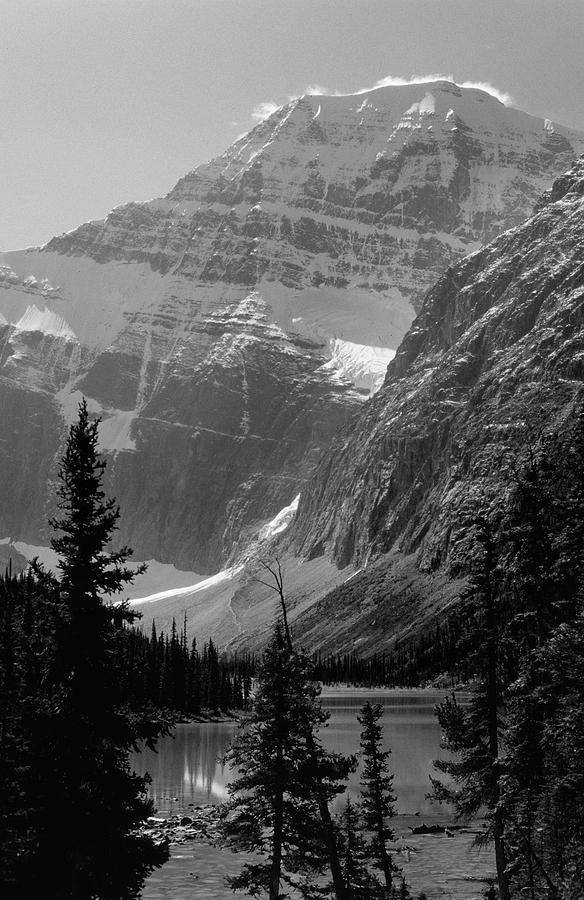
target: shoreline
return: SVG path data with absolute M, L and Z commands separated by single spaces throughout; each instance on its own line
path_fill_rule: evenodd
M 454 827 L 452 817 L 440 811 L 422 816 L 411 813 L 398 814 L 392 821 L 396 837 L 386 845 L 414 892 L 425 891 L 429 900 L 447 896 L 455 900 L 480 900 L 494 876 L 493 853 L 473 846 L 474 839 L 481 833 L 483 820 L 476 819 Z M 224 875 L 237 873 L 244 861 L 253 862 L 259 857 L 234 850 L 221 834 L 219 820 L 225 803 L 191 806 L 167 817 L 151 816 L 140 828 L 141 832 L 168 846 L 171 854 L 169 861 L 150 876 L 143 897 L 147 900 L 166 900 L 170 895 L 175 900 L 186 900 L 190 897 L 194 880 L 208 889 L 208 896 L 221 900 L 234 896 L 223 880 Z M 429 829 L 423 833 L 415 832 L 421 825 Z
M 453 687 L 443 687 L 434 685 L 413 687 L 407 686 L 390 687 L 386 686 L 372 686 L 352 685 L 340 682 L 332 684 L 321 684 L 320 698 L 325 699 L 329 697 L 341 697 L 347 695 L 377 695 L 386 694 L 410 696 L 418 693 L 435 694 L 439 697 L 451 694 L 467 694 L 471 691 L 469 684 L 463 684 Z M 221 711 L 217 714 L 203 709 L 199 714 L 177 719 L 175 725 L 238 723 L 248 710 L 237 710 Z

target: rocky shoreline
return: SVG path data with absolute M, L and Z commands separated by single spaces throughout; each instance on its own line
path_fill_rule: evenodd
M 188 814 L 172 815 L 165 818 L 154 816 L 149 817 L 140 828 L 140 833 L 153 839 L 156 844 L 164 844 L 170 847 L 178 845 L 191 841 L 202 841 L 211 845 L 221 847 L 225 845 L 225 840 L 221 837 L 219 821 L 222 807 L 220 805 L 206 804 L 192 809 Z
M 477 900 L 492 882 L 494 871 L 492 860 L 472 846 L 473 838 L 482 830 L 480 821 L 465 827 L 455 825 L 450 821 L 423 823 L 413 814 L 401 814 L 396 821 L 396 838 L 388 847 L 413 890 L 425 892 L 429 900 L 450 897 L 454 900 Z M 140 833 L 152 837 L 156 843 L 166 845 L 171 851 L 171 861 L 150 877 L 145 900 L 162 900 L 170 895 L 176 899 L 189 897 L 193 878 L 215 900 L 223 900 L 232 894 L 224 883 L 224 876 L 236 873 L 246 854 L 221 856 L 221 851 L 229 850 L 229 840 L 222 837 L 220 820 L 225 804 L 207 804 L 199 806 L 190 806 L 188 811 L 166 816 L 151 816 L 141 826 Z

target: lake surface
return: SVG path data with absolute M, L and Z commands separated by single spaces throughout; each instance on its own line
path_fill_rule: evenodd
M 358 753 L 360 728 L 356 717 L 366 699 L 383 705 L 384 745 L 393 752 L 389 762 L 395 775 L 394 782 L 398 810 L 402 813 L 430 813 L 436 809 L 424 798 L 430 787 L 429 780 L 433 760 L 444 755 L 440 748 L 440 730 L 433 713 L 434 707 L 444 696 L 444 692 L 414 691 L 360 692 L 349 690 L 323 696 L 323 704 L 330 713 L 329 725 L 321 731 L 321 736 L 326 747 L 345 754 Z M 156 807 L 161 813 L 172 812 L 189 805 L 222 802 L 227 796 L 226 786 L 231 781 L 231 774 L 221 761 L 237 728 L 236 722 L 192 723 L 178 726 L 173 737 L 164 738 L 159 744 L 157 752 L 147 751 L 132 756 L 132 765 L 140 773 L 147 771 L 152 778 L 150 793 Z M 352 794 L 358 792 L 360 769 L 351 776 L 349 789 Z
M 412 837 L 410 828 L 421 822 L 452 822 L 452 811 L 426 800 L 433 760 L 446 755 L 440 748 L 440 730 L 434 715 L 434 706 L 446 696 L 447 691 L 364 691 L 356 689 L 334 691 L 330 689 L 322 696 L 323 704 L 330 713 L 329 725 L 320 733 L 326 748 L 348 754 L 359 751 L 360 727 L 356 717 L 365 700 L 383 704 L 384 745 L 393 752 L 390 759 L 399 816 L 394 820 L 398 842 L 403 843 L 403 851 L 397 858 L 416 891 L 426 890 L 429 899 L 448 897 L 472 900 L 481 896 L 485 884 L 468 882 L 469 877 L 481 878 L 493 872 L 491 851 L 470 850 L 471 836 L 458 835 L 452 840 L 442 835 Z M 222 802 L 226 797 L 231 774 L 221 760 L 237 728 L 237 723 L 192 723 L 178 726 L 174 736 L 161 740 L 157 753 L 146 751 L 132 756 L 132 765 L 140 773 L 147 771 L 153 780 L 149 792 L 160 815 L 188 811 L 189 806 Z M 237 873 L 241 864 L 240 856 L 204 845 L 174 847 L 172 861 L 151 876 L 143 895 L 146 900 L 182 900 L 188 898 L 207 900 L 226 900 L 235 896 L 224 886 L 223 875 Z M 358 769 L 350 778 L 349 792 L 358 793 L 359 773 Z

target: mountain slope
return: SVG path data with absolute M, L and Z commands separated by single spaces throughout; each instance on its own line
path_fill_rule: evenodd
M 235 561 L 266 525 L 302 491 L 334 434 L 379 384 L 427 289 L 441 271 L 489 237 L 528 215 L 533 200 L 584 146 L 582 135 L 506 107 L 486 93 L 439 82 L 386 88 L 346 97 L 304 96 L 281 108 L 218 158 L 186 175 L 165 198 L 118 207 L 102 222 L 91 222 L 36 249 L 3 254 L 0 276 L 0 404 L 0 486 L 3 492 L 0 533 L 36 544 L 45 543 L 57 454 L 81 393 L 89 397 L 90 409 L 104 417 L 100 442 L 111 459 L 108 478 L 123 510 L 119 538 L 135 547 L 137 554 L 208 575 Z
M 583 158 L 544 195 L 534 216 L 449 270 L 430 291 L 422 309 L 388 369 L 384 386 L 336 439 L 301 499 L 293 537 L 297 552 L 310 556 L 326 553 L 340 565 L 361 564 L 388 550 L 415 555 L 419 569 L 429 572 L 441 569 L 453 576 L 465 572 L 472 536 L 471 522 L 478 508 L 505 501 L 500 472 L 506 451 L 533 429 L 560 424 L 584 393 L 584 167 Z
M 542 197 L 535 215 L 447 271 L 428 294 L 421 311 L 389 367 L 384 386 L 338 434 L 299 499 L 298 512 L 270 549 L 279 554 L 284 570 L 290 618 L 296 638 L 312 650 L 381 652 L 389 648 L 398 634 L 401 638 L 440 619 L 464 589 L 474 542 L 475 515 L 505 503 L 509 450 L 525 443 L 525 435 L 547 427 L 560 427 L 577 403 L 584 401 L 584 158 Z M 148 622 L 153 616 L 167 628 L 186 611 L 193 628 L 220 634 L 221 641 L 232 646 L 258 646 L 267 637 L 275 604 L 273 592 L 256 582 L 252 569 L 226 573 L 219 593 L 209 584 L 202 592 L 167 593 L 163 599 L 140 606 Z

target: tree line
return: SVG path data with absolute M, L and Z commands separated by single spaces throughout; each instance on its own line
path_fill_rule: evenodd
M 472 678 L 472 660 L 467 648 L 472 641 L 467 622 L 459 609 L 450 611 L 444 622 L 435 622 L 412 637 L 397 640 L 390 650 L 362 657 L 353 651 L 344 653 L 313 654 L 314 677 L 324 684 L 341 683 L 358 686 L 417 687 L 442 675 L 455 686 Z
M 125 675 L 123 689 L 130 704 L 139 708 L 145 704 L 174 711 L 184 717 L 200 716 L 204 712 L 215 714 L 244 709 L 249 705 L 252 680 L 257 664 L 253 654 L 219 654 L 211 638 L 199 651 L 195 638 L 189 643 L 187 639 L 186 614 L 180 634 L 173 619 L 170 636 L 157 634 L 155 621 L 149 637 L 136 628 L 128 629 L 125 647 Z

